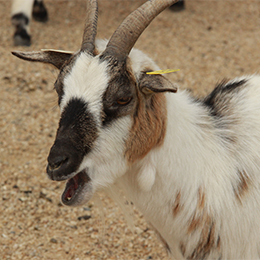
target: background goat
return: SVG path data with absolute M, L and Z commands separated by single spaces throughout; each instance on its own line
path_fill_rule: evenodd
M 184 91 L 178 91 L 163 75 L 148 75 L 147 72 L 158 69 L 151 59 L 141 52 L 132 48 L 142 32 L 156 16 L 174 1 L 149 1 L 127 17 L 115 32 L 108 43 L 101 41 L 94 44 L 97 21 L 97 2 L 90 1 L 81 50 L 75 54 L 50 50 L 30 53 L 14 52 L 17 57 L 32 61 L 39 61 L 52 64 L 61 70 L 55 84 L 61 110 L 61 116 L 55 142 L 50 151 L 48 159 L 47 173 L 51 180 L 68 180 L 61 199 L 65 205 L 74 206 L 86 203 L 96 191 L 117 183 L 140 210 L 158 233 L 169 252 L 177 259 L 254 259 L 259 258 L 259 208 L 259 186 L 260 150 L 259 146 L 260 112 L 260 77 L 255 75 L 221 82 L 208 97 L 202 100 L 195 99 Z
M 29 26 L 30 26 L 31 18 L 32 17 L 37 21 L 42 22 L 46 22 L 48 19 L 48 13 L 43 0 L 13 0 L 12 11 L 11 15 L 12 17 L 12 23 L 15 28 L 15 32 L 13 37 L 13 41 L 15 46 L 31 46 L 31 36 Z M 185 7 L 184 0 L 180 0 L 169 8 L 174 11 L 182 11 Z
M 12 25 L 13 24 L 15 28 L 15 32 L 13 37 L 14 45 L 30 46 L 31 44 L 31 38 L 30 31 L 29 27 L 32 15 L 36 21 L 45 22 L 48 20 L 48 13 L 43 1 L 44 0 L 13 0 L 11 17 L 12 21 Z

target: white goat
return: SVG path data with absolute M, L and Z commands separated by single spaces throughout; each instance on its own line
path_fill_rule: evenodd
M 112 185 L 116 183 L 121 186 L 126 195 L 140 210 L 161 238 L 172 257 L 179 259 L 259 259 L 260 250 L 260 76 L 249 76 L 221 82 L 205 100 L 194 99 L 187 91 L 178 91 L 175 95 L 177 88 L 161 75 L 149 75 L 145 72 L 159 69 L 152 60 L 141 52 L 132 48 L 140 35 L 153 19 L 164 9 L 174 3 L 174 0 L 154 0 L 148 1 L 127 17 L 115 32 L 105 47 L 104 41 L 94 44 L 97 21 L 97 2 L 90 0 L 81 50 L 74 54 L 50 50 L 35 52 L 14 52 L 13 54 L 25 60 L 45 62 L 55 65 L 61 71 L 54 86 L 59 96 L 61 116 L 55 142 L 50 151 L 47 169 L 49 178 L 56 181 L 68 180 L 61 199 L 65 205 L 74 206 L 88 202 L 96 191 Z
M 12 5 L 11 15 L 12 23 L 15 27 L 15 32 L 13 37 L 14 45 L 18 45 L 29 46 L 31 45 L 30 25 L 32 15 L 34 19 L 41 22 L 46 22 L 48 19 L 48 13 L 43 1 L 44 0 L 13 0 Z

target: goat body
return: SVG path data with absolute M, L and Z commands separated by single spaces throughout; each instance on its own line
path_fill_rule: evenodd
M 260 150 L 259 145 L 260 113 L 260 76 L 253 76 L 233 80 L 219 86 L 203 101 L 194 100 L 187 92 L 180 91 L 175 94 L 166 94 L 167 114 L 167 124 L 166 133 L 163 144 L 159 147 L 150 151 L 148 155 L 123 175 L 119 181 L 127 195 L 140 210 L 155 229 L 176 259 L 182 259 L 180 255 L 186 259 L 254 259 L 259 258 L 259 208 L 259 184 Z M 176 254 L 178 248 L 181 255 Z
M 88 202 L 96 191 L 109 187 L 113 190 L 114 184 L 119 185 L 128 197 L 139 209 L 158 234 L 171 256 L 176 259 L 259 259 L 260 207 L 259 177 L 260 163 L 260 76 L 254 75 L 221 82 L 208 97 L 202 100 L 195 99 L 186 91 L 176 91 L 176 87 L 161 75 L 149 75 L 145 72 L 158 69 L 157 65 L 142 52 L 132 48 L 135 42 L 148 23 L 132 36 L 133 28 L 138 28 L 135 14 L 144 12 L 141 21 L 152 10 L 154 16 L 175 2 L 170 0 L 158 1 L 149 1 L 127 18 L 111 38 L 109 42 L 101 41 L 94 43 L 96 20 L 96 1 L 89 0 L 90 9 L 83 38 L 81 50 L 74 54 L 50 50 L 26 53 L 14 52 L 17 57 L 32 61 L 39 61 L 54 64 L 60 71 L 55 86 L 59 99 L 61 117 L 55 141 L 50 151 L 47 170 L 49 178 L 56 181 L 68 180 L 61 200 L 65 205 L 74 206 Z M 132 32 L 123 34 L 125 38 L 119 38 L 123 30 Z

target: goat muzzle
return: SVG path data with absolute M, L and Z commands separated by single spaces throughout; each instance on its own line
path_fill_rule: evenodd
M 57 139 L 51 149 L 48 158 L 47 172 L 49 179 L 56 181 L 60 181 L 67 180 L 67 182 L 61 198 L 62 203 L 67 206 L 77 206 L 82 204 L 86 202 L 91 198 L 93 194 L 92 182 L 87 172 L 87 168 L 79 172 L 78 171 L 79 166 L 82 161 L 83 157 L 82 153 L 76 149 L 69 143 L 64 142 L 64 140 Z
M 46 171 L 47 171 L 48 177 L 52 180 L 57 181 L 61 181 L 69 179 L 75 176 L 84 156 L 82 152 L 76 149 L 66 140 L 61 140 L 57 139 L 51 149 L 48 158 L 48 163 Z

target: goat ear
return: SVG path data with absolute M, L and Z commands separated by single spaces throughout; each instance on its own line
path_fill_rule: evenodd
M 41 62 L 51 64 L 55 66 L 56 68 L 61 69 L 61 68 L 66 61 L 70 59 L 73 54 L 72 52 L 68 52 L 64 51 L 47 49 L 48 50 L 43 50 L 36 52 L 27 52 L 13 51 L 12 54 L 19 58 L 30 61 L 35 62 Z
M 175 84 L 172 83 L 162 75 L 160 74 L 155 75 L 151 75 L 144 73 L 143 74 L 139 80 L 139 87 L 142 93 L 146 95 L 153 94 L 153 93 L 172 92 L 174 93 L 177 92 L 177 88 Z

